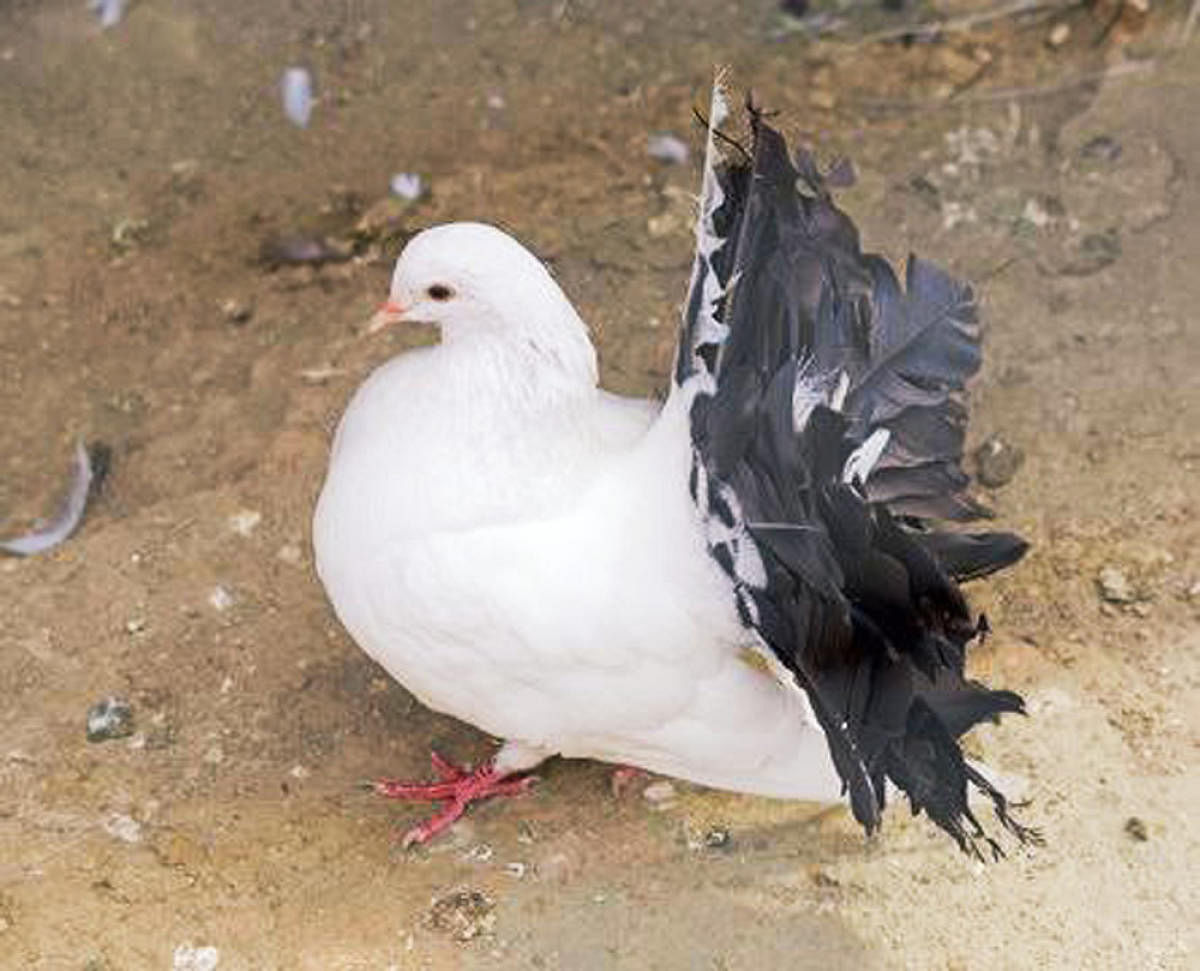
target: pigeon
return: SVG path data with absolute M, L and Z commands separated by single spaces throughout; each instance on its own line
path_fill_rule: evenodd
M 719 80 L 709 111 L 693 265 L 668 392 L 662 401 L 636 400 L 602 391 L 588 329 L 540 259 L 498 227 L 467 222 L 434 226 L 413 236 L 397 260 L 389 294 L 371 329 L 407 320 L 437 325 L 440 343 L 402 353 L 375 371 L 355 392 L 338 426 L 312 526 L 316 568 L 338 617 L 355 642 L 422 703 L 504 740 L 493 757 L 470 769 L 433 754 L 434 782 L 379 781 L 381 796 L 439 803 L 434 815 L 405 834 L 404 845 L 424 842 L 452 825 L 477 799 L 526 792 L 535 766 L 554 756 L 595 759 L 745 794 L 834 803 L 845 800 L 868 835 L 878 830 L 889 792 L 899 792 L 974 857 L 1004 852 L 967 800 L 971 789 L 985 797 L 1002 827 L 1023 843 L 1039 840 L 980 767 L 964 758 L 958 739 L 973 725 L 1024 709 L 1019 694 L 985 687 L 964 674 L 966 649 L 987 634 L 986 619 L 973 616 L 958 585 L 1016 563 L 1027 547 L 1016 534 L 945 528 L 989 514 L 966 490 L 964 382 L 981 366 L 979 324 L 973 290 L 931 263 L 910 256 L 903 286 L 886 259 L 861 249 L 857 229 L 830 194 L 854 176 L 847 162 L 823 172 L 804 149 L 795 153 L 750 101 L 746 145 L 720 131 L 731 112 Z

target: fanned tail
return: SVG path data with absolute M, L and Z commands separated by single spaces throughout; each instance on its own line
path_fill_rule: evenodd
M 962 389 L 980 363 L 979 328 L 972 290 L 931 264 L 911 256 L 903 289 L 885 259 L 862 251 L 854 223 L 833 203 L 828 186 L 852 179 L 847 163 L 822 176 L 808 152 L 789 159 L 785 141 L 750 105 L 751 150 L 724 158 L 715 128 L 727 113 L 719 83 L 714 91 L 697 228 L 697 251 L 675 366 L 676 389 L 691 395 L 693 450 L 692 494 L 706 520 L 711 553 L 732 581 L 741 618 L 797 678 L 822 725 L 856 817 L 869 833 L 879 825 L 888 778 L 968 852 L 1000 851 L 972 813 L 966 798 L 971 787 L 989 797 L 1001 825 L 1024 843 L 1039 836 L 1014 820 L 1003 795 L 965 762 L 957 739 L 973 725 L 1024 708 L 1016 693 L 990 690 L 964 676 L 965 648 L 987 628 L 972 618 L 956 582 L 986 575 L 1020 559 L 1025 542 L 1010 533 L 952 534 L 931 528 L 928 519 L 970 520 L 988 513 L 967 494 L 962 459 L 967 412 Z

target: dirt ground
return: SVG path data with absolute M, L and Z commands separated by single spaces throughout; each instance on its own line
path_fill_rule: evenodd
M 0 10 L 0 533 L 15 534 L 54 509 L 74 439 L 104 440 L 114 451 L 111 477 L 77 537 L 50 554 L 0 563 L 0 967 L 42 969 L 339 969 L 1186 968 L 1200 963 L 1200 775 L 1200 442 L 1200 182 L 1200 32 L 1178 47 L 1187 6 L 1162 4 L 1104 34 L 1105 8 L 1009 16 L 917 43 L 861 39 L 901 23 L 981 11 L 982 0 L 890 15 L 873 4 L 825 8 L 843 19 L 819 38 L 778 17 L 776 3 L 486 0 L 391 4 L 378 0 L 135 0 L 118 26 L 103 32 L 82 0 L 9 0 Z M 987 867 L 970 862 L 929 824 L 894 806 L 879 837 L 866 841 L 846 813 L 690 788 L 611 796 L 605 766 L 556 761 L 530 797 L 480 806 L 448 839 L 406 854 L 393 841 L 416 812 L 361 791 L 363 778 L 425 775 L 430 745 L 464 761 L 484 757 L 491 743 L 470 728 L 424 710 L 356 649 L 338 627 L 313 573 L 307 528 L 333 425 L 350 392 L 372 367 L 423 335 L 361 336 L 404 232 L 458 217 L 502 223 L 544 255 L 595 331 L 608 388 L 643 395 L 663 389 L 689 260 L 694 167 L 650 160 L 646 135 L 669 129 L 697 144 L 691 118 L 717 62 L 731 65 L 791 136 L 856 160 L 860 181 L 842 197 L 871 246 L 899 259 L 911 248 L 978 281 L 988 326 L 985 368 L 974 386 L 972 444 L 998 436 L 1025 456 L 1010 483 L 980 492 L 1034 547 L 1018 568 L 969 590 L 997 631 L 972 662 L 979 677 L 1025 693 L 1031 716 L 976 732 L 969 746 L 1006 779 L 1047 841 Z M 356 258 L 322 266 L 267 266 L 259 257 L 265 239 L 316 232 Z M 283 118 L 277 80 L 289 63 L 311 67 L 319 96 L 307 131 Z M 88 707 L 112 694 L 132 703 L 133 735 L 94 744 L 84 738 Z M 354 231 L 399 170 L 422 173 L 431 196 Z

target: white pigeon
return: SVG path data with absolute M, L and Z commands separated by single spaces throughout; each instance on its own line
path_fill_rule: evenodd
M 495 757 L 471 772 L 433 756 L 438 782 L 378 782 L 382 795 L 444 803 L 404 841 L 422 842 L 452 823 L 474 799 L 524 791 L 530 770 L 553 755 L 599 759 L 739 792 L 825 802 L 846 798 L 868 832 L 878 825 L 888 779 L 972 854 L 980 841 L 999 852 L 967 807 L 968 782 L 990 796 L 1001 823 L 1023 840 L 1037 837 L 1009 816 L 1004 798 L 961 755 L 956 738 L 979 720 L 1022 709 L 1018 695 L 987 690 L 963 677 L 964 646 L 985 628 L 971 619 L 956 584 L 1018 560 L 1025 545 L 1012 535 L 945 533 L 927 528 L 930 517 L 968 519 L 982 510 L 964 495 L 962 385 L 980 362 L 972 292 L 929 264 L 911 259 L 905 293 L 883 259 L 860 251 L 854 226 L 831 200 L 826 186 L 846 179 L 847 166 L 822 176 L 805 152 L 792 164 L 782 138 L 750 108 L 751 146 L 725 159 L 713 133 L 727 114 L 719 88 L 714 92 L 697 231 L 697 254 L 670 391 L 663 404 L 623 398 L 598 389 L 595 352 L 584 323 L 541 262 L 504 231 L 474 222 L 436 226 L 415 236 L 398 259 L 382 321 L 421 321 L 440 327 L 440 344 L 406 352 L 379 368 L 356 392 L 341 421 L 313 524 L 317 569 L 339 617 L 356 642 L 423 703 L 505 740 Z

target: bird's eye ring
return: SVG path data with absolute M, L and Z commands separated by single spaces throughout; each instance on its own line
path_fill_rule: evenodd
M 453 295 L 454 291 L 449 287 L 443 284 L 433 284 L 427 290 L 428 296 L 432 299 L 439 302 L 444 302 L 450 299 Z

